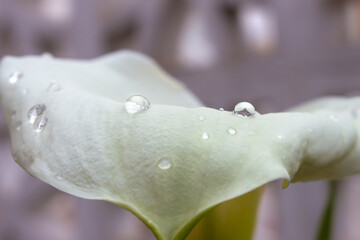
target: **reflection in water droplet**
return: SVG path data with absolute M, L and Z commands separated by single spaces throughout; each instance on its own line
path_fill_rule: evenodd
M 205 120 L 205 117 L 202 115 L 201 115 L 197 118 L 201 121 Z
M 334 122 L 338 122 L 339 120 L 335 115 L 331 114 L 330 113 L 329 118 Z
M 232 128 L 228 128 L 227 130 L 230 135 L 235 135 L 236 134 L 236 130 Z
M 15 129 L 18 131 L 22 130 L 21 129 L 22 122 L 20 121 L 16 121 L 15 124 Z
M 11 84 L 16 84 L 22 77 L 23 76 L 22 73 L 18 72 L 19 71 L 15 71 L 11 73 L 8 79 L 8 82 Z
M 219 111 L 224 111 L 224 108 L 219 108 Z
M 202 133 L 202 138 L 206 140 L 207 139 L 209 138 L 209 135 L 207 131 L 206 131 Z
M 135 95 L 128 98 L 125 103 L 125 108 L 127 112 L 131 114 L 138 113 L 145 111 L 150 108 L 150 103 L 148 99 L 143 96 L 139 95 Z
M 57 92 L 61 90 L 61 85 L 57 82 L 56 81 L 52 81 L 48 87 L 47 90 L 49 92 Z
M 38 105 L 34 105 L 32 108 L 31 107 L 27 114 L 28 119 L 30 124 L 34 124 L 36 119 L 43 114 L 43 113 L 46 109 L 46 108 L 45 104 L 36 104 Z
M 160 159 L 157 166 L 161 169 L 164 170 L 170 169 L 172 166 L 171 160 L 167 158 L 162 158 L 164 159 Z
M 47 124 L 48 120 L 46 117 L 43 116 L 37 119 L 36 120 L 34 124 L 33 128 L 35 132 L 39 132 L 43 131 Z
M 247 102 L 239 102 L 234 108 L 233 114 L 242 116 L 246 117 L 249 117 L 254 115 L 255 113 L 255 109 L 253 105 Z
M 23 95 L 27 95 L 29 92 L 29 90 L 25 88 L 23 90 L 22 88 L 22 93 Z

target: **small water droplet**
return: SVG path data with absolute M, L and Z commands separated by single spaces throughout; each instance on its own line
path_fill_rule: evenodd
M 338 122 L 339 120 L 335 115 L 331 114 L 330 113 L 329 118 L 334 122 Z
M 17 112 L 14 110 L 12 110 L 11 113 L 11 119 L 15 119 L 16 115 Z
M 19 71 L 15 71 L 11 73 L 8 79 L 8 82 L 11 84 L 16 84 L 22 77 L 23 76 L 22 73 L 18 72 Z
M 219 111 L 224 111 L 224 108 L 219 108 Z
M 209 135 L 207 131 L 206 131 L 202 133 L 202 139 L 203 139 L 207 140 L 209 137 Z
M 355 109 L 351 109 L 349 113 L 350 113 L 351 117 L 355 119 L 358 117 L 357 111 Z
M 133 95 L 126 100 L 125 104 L 125 108 L 128 113 L 132 114 L 139 113 L 145 111 L 150 108 L 150 103 L 148 99 L 143 96 L 139 95 Z
M 236 134 L 236 130 L 232 128 L 228 128 L 227 130 L 230 135 L 235 135 Z
M 61 90 L 61 85 L 57 82 L 56 81 L 52 81 L 48 87 L 47 90 L 49 92 L 57 92 Z
M 307 125 L 307 128 L 309 132 L 313 132 L 314 130 L 312 125 Z
M 276 136 L 279 138 L 277 139 L 283 139 L 283 136 L 281 135 Z
M 41 116 L 46 109 L 46 108 L 45 104 L 38 104 L 36 105 L 35 105 L 31 108 L 30 109 L 27 114 L 28 119 L 30 124 L 34 124 L 37 118 Z
M 57 174 L 56 173 L 55 177 L 57 180 L 62 181 L 63 181 L 63 177 L 61 175 Z
M 205 119 L 206 118 L 202 115 L 201 114 L 198 118 L 200 121 L 204 121 Z
M 253 105 L 247 102 L 239 102 L 234 108 L 233 114 L 242 116 L 246 117 L 249 117 L 254 115 L 255 113 L 255 109 Z
M 29 90 L 25 88 L 23 90 L 22 88 L 22 93 L 23 95 L 27 95 L 29 92 Z
M 20 121 L 16 121 L 15 124 L 15 129 L 18 131 L 22 130 L 21 129 L 22 122 Z
M 46 126 L 48 121 L 49 120 L 45 117 L 43 116 L 37 119 L 36 120 L 34 124 L 33 128 L 35 132 L 42 132 Z
M 163 170 L 167 170 L 171 168 L 172 166 L 171 160 L 167 158 L 162 158 L 164 159 L 160 159 L 157 165 L 159 168 Z

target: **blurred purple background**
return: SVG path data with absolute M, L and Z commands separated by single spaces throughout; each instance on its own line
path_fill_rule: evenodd
M 249 101 L 262 113 L 278 111 L 310 99 L 326 95 L 341 95 L 358 94 L 360 90 L 360 0 L 269 0 L 265 1 L 205 0 L 180 1 L 160 0 L 0 0 L 0 56 L 51 53 L 56 57 L 75 58 L 92 58 L 114 50 L 128 48 L 143 52 L 154 58 L 169 72 L 183 82 L 208 106 L 216 108 L 222 107 L 229 110 L 239 101 Z M 0 240 L 75 240 L 79 239 L 96 240 L 141 240 L 154 239 L 151 232 L 138 220 L 125 210 L 105 202 L 84 200 L 62 193 L 30 176 L 14 163 L 11 156 L 7 130 L 1 115 L 0 122 Z M 262 213 L 269 211 L 275 226 L 268 227 L 276 232 L 276 239 L 293 240 L 314 239 L 327 194 L 327 182 L 293 184 L 283 192 L 278 183 L 269 184 L 261 206 L 260 221 L 265 218 Z M 359 239 L 360 207 L 356 204 L 360 198 L 360 177 L 340 181 L 332 239 Z M 266 239 L 262 235 L 258 231 L 256 239 Z

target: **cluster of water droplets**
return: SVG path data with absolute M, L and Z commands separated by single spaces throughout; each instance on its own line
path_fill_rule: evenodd
M 43 115 L 46 110 L 46 108 L 45 104 L 37 104 L 30 108 L 27 114 L 27 117 L 30 124 L 33 125 L 33 129 L 35 132 L 39 132 L 43 131 L 47 124 L 48 120 L 48 118 L 44 116 Z

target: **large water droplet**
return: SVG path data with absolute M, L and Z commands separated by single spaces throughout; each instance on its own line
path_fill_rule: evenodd
M 232 128 L 228 128 L 227 130 L 230 135 L 235 135 L 236 134 L 236 130 Z
M 133 95 L 126 100 L 125 104 L 125 108 L 128 113 L 133 114 L 145 111 L 150 108 L 150 103 L 148 99 L 143 96 L 139 95 Z
M 202 115 L 201 114 L 198 118 L 200 121 L 204 121 L 205 119 L 206 118 Z
M 202 139 L 203 139 L 207 140 L 209 137 L 209 135 L 207 131 L 206 131 L 202 133 Z
M 8 79 L 8 82 L 11 84 L 16 84 L 22 77 L 23 76 L 22 73 L 18 72 L 19 71 L 15 71 L 11 73 Z
M 158 162 L 158 165 L 157 165 L 160 169 L 165 170 L 170 169 L 172 166 L 171 160 L 167 158 L 162 158 L 164 159 L 160 159 Z
M 42 116 L 39 118 L 37 118 L 34 124 L 33 128 L 35 132 L 39 132 L 43 131 L 47 124 L 48 120 L 46 117 Z
M 219 108 L 219 111 L 224 111 L 224 108 Z
M 31 108 L 30 109 L 27 114 L 28 119 L 30 124 L 34 124 L 37 118 L 41 116 L 46 109 L 46 108 L 45 104 L 38 104 L 36 105 L 35 105 Z
M 47 90 L 49 92 L 57 92 L 61 90 L 61 85 L 57 82 L 56 81 L 52 81 L 48 87 Z
M 253 105 L 247 102 L 239 102 L 234 108 L 233 114 L 242 116 L 246 117 L 249 117 L 254 115 L 255 113 L 255 109 Z

